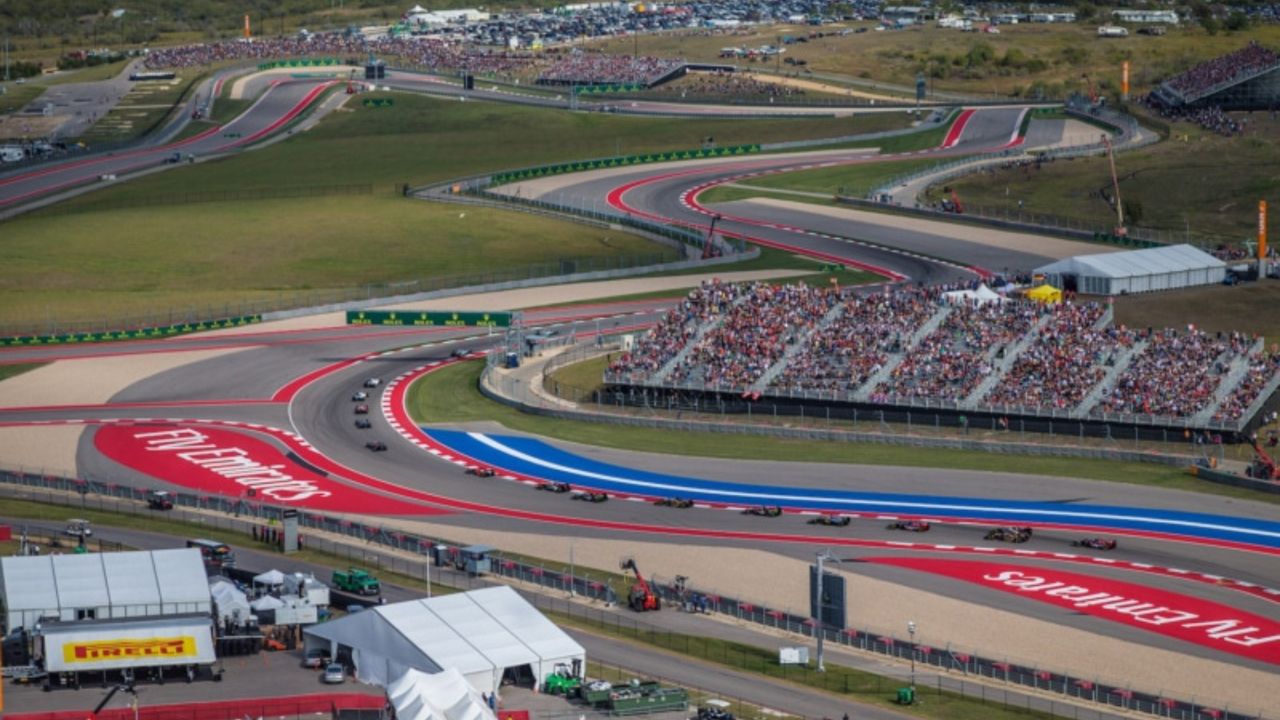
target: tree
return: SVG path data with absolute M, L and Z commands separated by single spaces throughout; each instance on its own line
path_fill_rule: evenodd
M 1224 26 L 1228 31 L 1235 32 L 1247 30 L 1250 24 L 1249 18 L 1244 13 L 1237 10 L 1231 13 L 1225 21 Z
M 1221 22 L 1214 17 L 1210 16 L 1201 20 L 1201 24 L 1206 33 L 1212 36 L 1218 33 L 1222 26 Z

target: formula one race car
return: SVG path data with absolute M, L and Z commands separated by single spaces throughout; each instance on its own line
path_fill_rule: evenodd
M 494 477 L 496 474 L 496 470 L 490 467 L 484 466 L 468 467 L 465 472 L 468 474 L 483 478 L 490 477 Z
M 607 493 L 602 492 L 582 491 L 572 495 L 572 500 L 579 500 L 594 503 L 599 503 L 607 501 L 609 497 Z
M 364 404 L 354 406 L 354 414 L 360 415 L 369 414 L 369 409 L 368 405 Z
M 387 451 L 387 446 L 384 442 L 380 441 L 370 441 L 366 443 L 365 447 L 370 450 L 376 452 L 383 451 Z
M 742 514 L 765 517 L 777 517 L 782 514 L 782 510 L 780 506 L 766 506 L 762 505 L 748 508 L 742 511 Z
M 661 498 L 653 502 L 658 506 L 680 508 L 688 508 L 693 507 L 694 503 L 692 499 L 677 497 Z
M 1099 550 L 1109 551 L 1115 549 L 1118 544 L 1116 540 L 1095 537 L 1093 538 L 1086 538 L 1079 540 L 1072 541 L 1071 545 L 1077 547 L 1084 547 Z
M 992 540 L 1015 543 L 1023 543 L 1030 539 L 1032 535 L 1032 528 L 1028 527 L 1011 527 L 992 528 L 984 537 L 985 540 Z
M 820 525 L 842 527 L 847 526 L 851 523 L 851 518 L 847 516 L 824 514 L 809 519 L 807 522 L 812 525 Z
M 367 429 L 371 428 L 371 421 L 367 418 L 357 418 L 354 424 L 357 429 Z
M 887 529 L 894 530 L 902 530 L 912 532 L 926 532 L 930 530 L 931 526 L 929 522 L 916 520 L 908 520 L 904 521 L 895 521 L 887 525 Z
M 565 493 L 569 492 L 573 489 L 569 483 L 559 482 L 544 482 L 537 485 L 537 489 L 557 493 Z

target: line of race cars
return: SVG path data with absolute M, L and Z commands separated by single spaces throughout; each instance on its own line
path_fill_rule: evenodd
M 572 499 L 601 504 L 609 499 L 608 493 L 583 489 L 576 491 L 570 483 L 545 481 L 537 484 L 536 489 L 558 494 L 571 494 Z M 1032 538 L 1033 528 L 1025 526 L 1003 526 L 990 529 L 985 533 L 984 540 L 1014 543 L 1024 543 Z M 1119 544 L 1115 539 L 1096 537 L 1089 537 L 1070 541 L 1071 546 L 1107 551 L 1115 549 Z M 824 513 L 809 518 L 806 524 L 834 527 L 845 527 L 851 524 L 852 518 L 847 515 Z M 932 526 L 928 520 L 894 520 L 887 525 L 885 529 L 912 532 L 928 532 Z M 758 505 L 742 509 L 742 515 L 762 517 L 778 517 L 784 514 L 783 507 L 775 505 Z M 653 501 L 654 506 L 687 509 L 695 506 L 695 501 L 691 498 L 675 496 L 659 498 Z M 495 468 L 484 466 L 474 466 L 466 469 L 465 473 L 482 478 L 494 477 L 498 474 Z

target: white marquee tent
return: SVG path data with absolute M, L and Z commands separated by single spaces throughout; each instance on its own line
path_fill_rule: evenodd
M 216 610 L 219 623 L 223 623 L 229 619 L 238 624 L 245 622 L 251 614 L 251 607 L 246 595 L 228 580 L 222 579 L 210 581 L 210 591 Z
M 527 666 L 535 679 L 541 680 L 559 664 L 585 666 L 585 650 L 509 587 L 501 586 L 466 593 L 378 606 L 335 620 L 304 629 L 305 648 L 327 648 L 334 658 L 349 652 L 359 680 L 384 688 L 410 668 L 433 674 L 456 668 L 478 692 L 495 693 L 505 670 Z
M 1037 268 L 1035 272 L 1044 275 L 1046 282 L 1060 289 L 1095 295 L 1115 295 L 1175 289 L 1222 282 L 1226 272 L 1226 263 L 1192 246 L 1186 244 L 1129 251 L 1071 257 Z
M 496 720 L 495 716 L 477 690 L 455 669 L 451 668 L 439 673 L 429 674 L 411 669 L 407 671 L 387 687 L 388 698 L 395 709 L 397 720 Z

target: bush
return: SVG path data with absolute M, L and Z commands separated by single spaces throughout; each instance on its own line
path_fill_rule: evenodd
M 1249 18 L 1243 13 L 1239 11 L 1235 11 L 1229 15 L 1224 24 L 1225 29 L 1232 32 L 1247 30 L 1250 24 Z

